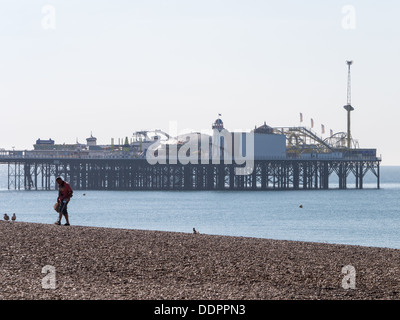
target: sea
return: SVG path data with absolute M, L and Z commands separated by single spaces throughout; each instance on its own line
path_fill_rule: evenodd
M 75 190 L 68 208 L 71 225 L 166 231 L 192 233 L 193 228 L 205 234 L 316 242 L 393 248 L 400 249 L 400 166 L 381 166 L 380 189 L 377 189 L 376 177 L 370 173 L 365 176 L 364 189 L 355 189 L 351 181 L 346 190 L 340 190 L 335 182 L 331 183 L 329 190 L 254 191 L 117 191 Z M 16 213 L 17 221 L 43 223 L 54 223 L 59 215 L 52 209 L 58 195 L 57 191 L 7 190 L 7 165 L 0 165 L 0 219 L 5 212 L 10 215 Z

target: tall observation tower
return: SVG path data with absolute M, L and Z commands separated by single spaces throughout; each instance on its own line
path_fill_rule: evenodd
M 350 119 L 350 114 L 354 109 L 351 104 L 351 75 L 350 68 L 353 63 L 353 61 L 346 61 L 346 62 L 348 66 L 348 77 L 347 96 L 347 103 L 344 107 L 345 110 L 347 110 L 347 146 L 350 150 L 351 146 L 351 131 L 350 126 L 351 122 Z

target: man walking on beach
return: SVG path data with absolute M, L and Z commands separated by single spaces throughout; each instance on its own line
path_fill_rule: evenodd
M 59 186 L 59 192 L 57 200 L 58 205 L 59 203 L 58 213 L 59 211 L 59 216 L 58 220 L 54 223 L 60 226 L 61 222 L 63 214 L 66 220 L 65 226 L 70 226 L 69 221 L 67 209 L 67 206 L 72 196 L 73 192 L 69 183 L 65 181 L 63 181 L 61 177 L 57 177 L 56 180 Z

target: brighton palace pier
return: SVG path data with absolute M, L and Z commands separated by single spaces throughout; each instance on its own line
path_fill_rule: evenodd
M 8 189 L 52 190 L 56 188 L 55 177 L 62 176 L 76 190 L 269 190 L 332 189 L 363 188 L 366 174 L 374 178 L 373 187 L 380 188 L 380 157 L 376 157 L 376 149 L 362 149 L 344 132 L 338 132 L 324 139 L 318 136 L 311 128 L 301 127 L 270 127 L 265 123 L 250 132 L 230 132 L 224 128 L 223 121 L 219 117 L 212 125 L 212 136 L 194 132 L 171 138 L 167 133 L 159 130 L 135 132 L 131 138 L 112 140 L 110 145 L 98 145 L 95 137 L 91 136 L 86 139 L 86 144 L 56 144 L 52 139 L 36 141 L 33 150 L 0 150 L 0 163 L 8 166 Z

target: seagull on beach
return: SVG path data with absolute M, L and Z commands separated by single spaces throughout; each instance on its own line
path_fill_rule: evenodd
M 9 221 L 9 215 L 8 217 L 7 213 L 4 214 L 4 219 L 5 221 Z
M 199 233 L 194 227 L 193 230 L 193 234 L 199 234 Z
M 17 214 L 13 213 L 12 218 L 11 218 L 13 222 L 16 220 L 16 215 Z

